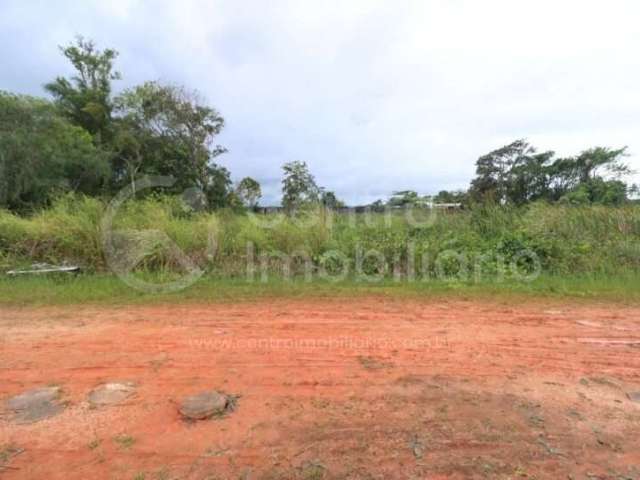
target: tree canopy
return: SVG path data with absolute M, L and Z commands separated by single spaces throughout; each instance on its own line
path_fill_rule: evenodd
M 228 150 L 216 142 L 226 123 L 222 115 L 196 92 L 183 86 L 149 81 L 114 94 L 114 83 L 123 77 L 114 67 L 119 53 L 111 48 L 99 49 L 93 41 L 78 37 L 73 43 L 59 48 L 76 73 L 68 77 L 59 76 L 44 86 L 51 99 L 0 92 L 0 207 L 23 211 L 46 205 L 59 192 L 73 191 L 91 195 L 111 195 L 127 185 L 136 193 L 136 179 L 145 174 L 170 176 L 176 179 L 169 193 L 178 193 L 194 188 L 201 191 L 209 208 L 255 208 L 262 196 L 262 187 L 255 178 L 245 177 L 234 186 L 229 170 L 219 163 L 218 157 Z M 434 196 L 422 195 L 413 190 L 394 191 L 386 206 L 424 205 L 429 202 L 444 203 L 493 202 L 499 204 L 523 205 L 535 201 L 560 202 L 571 204 L 593 203 L 620 205 L 638 190 L 623 180 L 631 172 L 625 160 L 626 148 L 592 147 L 570 157 L 557 157 L 553 151 L 539 151 L 523 138 L 478 157 L 476 164 L 476 174 L 468 190 L 440 191 Z M 283 164 L 282 205 L 289 213 L 315 204 L 334 209 L 344 206 L 333 191 L 320 187 L 304 161 L 294 161 Z M 383 201 L 378 201 L 371 206 L 382 209 Z
M 49 101 L 31 97 L 0 92 L 0 204 L 15 210 L 22 211 L 45 205 L 55 193 L 73 191 L 90 195 L 97 195 L 102 191 L 109 174 L 108 157 L 93 144 L 91 135 L 82 128 L 69 123 Z
M 224 125 L 224 120 L 215 109 L 205 105 L 196 93 L 177 86 L 162 85 L 157 82 L 147 82 L 142 85 L 125 91 L 115 99 L 114 146 L 113 172 L 116 185 L 133 180 L 140 171 L 177 178 L 175 189 L 180 190 L 196 186 L 202 189 L 210 197 L 224 197 L 228 192 L 228 181 L 219 182 L 220 175 L 227 176 L 213 160 L 227 150 L 218 145 L 212 146 L 215 138 L 221 131 Z M 213 193 L 206 190 L 224 186 L 224 191 Z
M 245 207 L 250 208 L 256 207 L 262 195 L 261 186 L 256 180 L 250 177 L 244 177 L 238 184 L 235 190 L 236 194 Z
M 61 52 L 70 62 L 76 70 L 76 74 L 70 78 L 58 77 L 53 81 L 45 85 L 45 90 L 51 94 L 61 112 L 75 125 L 82 127 L 92 135 L 98 143 L 110 140 L 111 117 L 113 106 L 111 97 L 112 87 L 112 81 L 121 79 L 120 73 L 114 70 L 114 62 L 118 55 L 116 51 L 112 49 L 99 50 L 92 41 L 79 36 L 74 43 L 64 47 L 60 47 Z
M 316 183 L 314 176 L 310 172 L 307 163 L 299 160 L 283 164 L 282 197 L 282 206 L 288 211 L 293 211 L 318 202 L 320 197 L 320 190 Z
M 626 153 L 626 148 L 614 149 L 603 147 L 597 147 L 586 150 L 575 157 L 556 158 L 553 151 L 539 152 L 525 140 L 518 140 L 480 157 L 476 163 L 476 176 L 471 183 L 470 196 L 475 202 L 490 201 L 502 204 L 508 203 L 520 205 L 536 200 L 581 202 L 586 201 L 594 203 L 619 204 L 627 199 L 628 187 L 619 178 L 630 173 L 630 169 L 623 159 Z
M 75 42 L 59 48 L 76 72 L 68 78 L 60 76 L 44 86 L 52 100 L 2 93 L 0 99 L 0 205 L 15 209 L 46 204 L 57 191 L 72 190 L 93 195 L 110 194 L 129 184 L 135 193 L 136 178 L 147 173 L 175 177 L 173 192 L 178 193 L 193 187 L 201 189 L 208 200 L 210 208 L 225 207 L 231 203 L 232 184 L 229 171 L 214 160 L 227 150 L 214 141 L 224 127 L 224 120 L 217 110 L 207 104 L 198 93 L 181 86 L 149 81 L 113 95 L 113 82 L 122 78 L 113 65 L 119 53 L 112 49 L 101 50 L 91 41 L 78 36 Z

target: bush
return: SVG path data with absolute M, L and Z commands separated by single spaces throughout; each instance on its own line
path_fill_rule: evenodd
M 114 231 L 152 231 L 167 238 L 202 268 L 225 275 L 245 275 L 248 261 L 269 257 L 269 268 L 278 269 L 278 257 L 295 254 L 294 269 L 301 273 L 306 263 L 331 274 L 337 274 L 345 263 L 352 273 L 358 264 L 364 274 L 373 275 L 381 272 L 404 274 L 412 268 L 419 274 L 433 276 L 440 273 L 452 278 L 465 279 L 471 275 L 495 273 L 515 261 L 523 272 L 528 272 L 536 266 L 532 259 L 521 252 L 533 252 L 543 271 L 550 273 L 611 273 L 637 271 L 640 267 L 640 205 L 630 205 L 618 207 L 533 204 L 522 208 L 482 207 L 439 215 L 432 221 L 412 222 L 401 213 L 337 214 L 324 211 L 304 212 L 298 218 L 279 214 L 259 215 L 220 210 L 214 213 L 193 211 L 180 197 L 152 196 L 124 204 L 114 219 Z M 54 201 L 51 207 L 25 218 L 0 209 L 0 264 L 3 268 L 38 261 L 54 263 L 72 262 L 94 271 L 107 271 L 100 228 L 106 205 L 95 198 L 67 194 Z M 184 268 L 160 242 L 136 267 L 141 270 L 179 271 Z

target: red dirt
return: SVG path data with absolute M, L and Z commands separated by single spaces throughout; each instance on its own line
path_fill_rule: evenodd
M 602 478 L 640 478 L 640 405 L 627 398 L 627 392 L 640 391 L 640 307 L 532 302 L 524 305 L 464 301 L 383 299 L 377 298 L 327 301 L 275 300 L 230 305 L 0 309 L 0 401 L 36 386 L 61 385 L 68 407 L 58 416 L 29 425 L 16 425 L 6 411 L 0 418 L 0 474 L 3 478 L 226 479 L 324 479 Z M 180 398 L 209 389 L 240 395 L 236 410 L 222 418 L 186 424 L 176 411 Z M 102 382 L 130 380 L 138 385 L 137 394 L 122 405 L 93 409 L 85 401 L 90 390 Z

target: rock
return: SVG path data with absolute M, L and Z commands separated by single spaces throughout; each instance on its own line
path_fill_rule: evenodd
M 640 403 L 640 391 L 634 391 L 636 392 L 631 392 L 627 393 L 627 397 L 630 398 L 628 399 L 634 402 Z
M 201 420 L 225 413 L 229 400 L 227 396 L 215 391 L 209 391 L 185 398 L 181 403 L 179 410 L 184 417 L 190 420 Z
M 59 402 L 59 398 L 61 391 L 60 387 L 54 386 L 33 389 L 13 397 L 6 401 L 5 407 L 14 413 L 13 420 L 19 423 L 33 423 L 56 415 L 64 410 L 64 405 Z
M 92 407 L 96 407 L 112 405 L 118 404 L 135 394 L 136 389 L 134 384 L 130 382 L 119 383 L 115 382 L 110 382 L 99 386 L 90 392 L 88 396 L 88 400 Z

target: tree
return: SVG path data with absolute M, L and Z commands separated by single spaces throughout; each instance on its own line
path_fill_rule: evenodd
M 480 157 L 476 163 L 476 178 L 471 182 L 470 193 L 473 198 L 478 201 L 491 200 L 501 204 L 509 202 L 517 189 L 514 183 L 514 168 L 522 170 L 529 162 L 532 155 L 536 150 L 524 140 L 520 139 Z
M 558 201 L 571 190 L 576 188 L 580 181 L 580 173 L 574 158 L 560 158 L 553 161 L 548 170 L 549 180 L 549 200 L 554 201 Z
M 404 191 L 397 191 L 392 193 L 392 197 L 388 201 L 388 205 L 398 207 L 422 205 L 427 202 L 428 198 L 419 196 L 417 192 L 410 190 L 406 190 Z
M 576 157 L 562 158 L 553 162 L 550 169 L 552 199 L 567 201 L 571 203 L 594 203 L 619 204 L 627 199 L 627 195 L 632 193 L 632 189 L 619 179 L 633 172 L 622 159 L 626 154 L 626 147 L 618 149 L 611 149 L 607 147 L 595 147 L 584 151 Z M 609 176 L 609 180 L 605 179 L 603 174 Z
M 450 203 L 465 203 L 467 200 L 467 192 L 462 190 L 450 191 L 445 190 L 441 190 L 437 195 L 432 198 L 433 202 L 437 204 Z
M 605 180 L 596 176 L 596 178 L 588 180 L 579 184 L 579 186 L 565 194 L 559 201 L 572 204 L 589 204 L 620 205 L 627 201 L 628 188 L 626 184 L 619 180 Z
M 381 199 L 377 199 L 368 206 L 372 211 L 377 212 L 383 212 L 385 208 L 385 202 Z
M 570 198 L 572 203 L 595 202 L 617 203 L 621 201 L 621 194 L 626 195 L 626 185 L 618 179 L 631 171 L 622 160 L 627 148 L 615 149 L 597 147 L 586 150 L 576 157 L 554 159 L 554 151 L 538 152 L 524 140 L 518 140 L 479 158 L 477 162 L 476 178 L 471 183 L 470 194 L 475 201 L 492 200 L 502 204 L 509 203 L 520 205 L 537 200 L 555 201 Z M 614 179 L 608 181 L 601 175 L 605 173 Z
M 198 94 L 177 86 L 160 84 L 156 82 L 148 82 L 125 91 L 115 99 L 115 149 L 118 153 L 114 160 L 114 178 L 117 183 L 130 182 L 138 172 L 176 177 L 175 190 L 179 191 L 195 186 L 201 188 L 212 202 L 211 206 L 224 206 L 224 199 L 228 195 L 230 186 L 229 172 L 215 163 L 214 159 L 227 150 L 219 145 L 212 146 L 213 142 L 224 126 L 224 120 L 214 108 L 206 106 Z
M 151 132 L 141 128 L 132 118 L 124 117 L 118 122 L 113 141 L 114 156 L 112 160 L 113 172 L 112 180 L 114 184 L 119 186 L 127 180 L 130 185 L 134 197 L 136 193 L 136 178 L 140 170 L 143 169 L 145 156 L 148 152 L 146 147 L 152 143 Z
M 56 103 L 65 116 L 75 125 L 82 127 L 90 133 L 98 144 L 108 141 L 110 137 L 111 116 L 113 107 L 111 99 L 112 81 L 120 79 L 120 73 L 113 70 L 113 64 L 118 54 L 114 49 L 99 50 L 92 41 L 86 40 L 79 36 L 74 43 L 60 49 L 62 53 L 73 65 L 77 74 L 70 78 L 58 77 L 52 82 L 45 85 L 45 89 L 52 95 Z
M 313 176 L 309 171 L 306 162 L 294 161 L 283 165 L 284 176 L 282 182 L 282 204 L 285 209 L 290 212 L 318 202 L 320 191 Z
M 585 182 L 597 178 L 599 173 L 603 170 L 617 178 L 631 173 L 630 167 L 622 161 L 622 157 L 626 156 L 627 147 L 616 149 L 611 149 L 607 147 L 595 147 L 582 152 L 575 160 L 580 182 Z
M 258 202 L 262 195 L 260 184 L 257 181 L 250 177 L 245 177 L 240 181 L 236 187 L 235 192 L 238 197 L 244 206 L 248 208 L 253 208 L 257 206 Z
M 549 163 L 554 155 L 554 151 L 549 151 L 537 153 L 532 146 L 528 154 L 518 156 L 513 163 L 509 172 L 507 179 L 506 189 L 508 201 L 513 204 L 520 205 L 541 199 L 547 199 L 549 196 L 551 176 Z
M 232 206 L 231 201 L 233 194 L 233 190 L 231 189 L 232 183 L 228 169 L 215 163 L 207 164 L 206 183 L 201 186 L 206 197 L 210 208 L 223 208 L 228 206 Z
M 345 208 L 345 203 L 339 200 L 333 191 L 326 191 L 325 189 L 321 189 L 320 199 L 320 203 L 326 208 L 330 209 Z
M 71 191 L 94 195 L 100 192 L 108 176 L 108 163 L 106 154 L 94 145 L 91 137 L 85 130 L 72 124 L 58 113 L 57 109 L 48 100 L 0 92 L 0 205 L 15 210 L 25 210 L 47 204 L 53 195 L 58 192 Z

